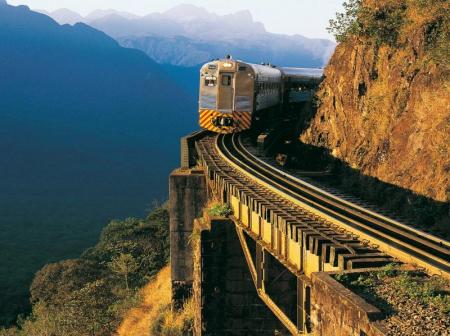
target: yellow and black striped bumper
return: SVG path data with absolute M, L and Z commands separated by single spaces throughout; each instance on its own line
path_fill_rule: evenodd
M 216 110 L 200 109 L 199 114 L 199 125 L 203 128 L 214 132 L 223 134 L 236 133 L 249 129 L 250 129 L 252 121 L 252 112 L 242 112 L 222 113 Z M 220 126 L 220 127 L 213 125 L 212 120 L 218 117 L 232 117 L 233 122 L 233 126 Z

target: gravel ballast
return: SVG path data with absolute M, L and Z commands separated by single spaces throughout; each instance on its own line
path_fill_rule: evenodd
M 398 271 L 381 271 L 361 274 L 343 274 L 336 276 L 337 280 L 371 304 L 381 310 L 385 318 L 383 322 L 388 331 L 388 336 L 450 336 L 450 303 L 448 281 L 435 277 L 431 278 L 422 273 Z

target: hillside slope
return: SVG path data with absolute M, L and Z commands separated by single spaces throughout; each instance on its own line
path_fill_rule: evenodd
M 138 305 L 127 312 L 117 331 L 118 336 L 141 336 L 150 335 L 150 328 L 152 324 L 158 317 L 162 310 L 171 305 L 171 292 L 170 267 L 166 266 L 159 273 L 156 278 L 143 288 L 140 293 L 142 297 L 142 302 Z
M 320 106 L 308 129 L 301 134 L 301 140 L 310 144 L 327 148 L 333 156 L 344 161 L 364 174 L 441 202 L 448 202 L 450 198 L 450 135 L 449 38 L 449 2 L 436 0 L 412 1 L 408 0 L 396 1 L 384 0 L 380 1 L 366 1 L 360 10 L 356 22 L 347 33 L 343 42 L 339 44 L 325 71 L 326 78 L 318 94 Z
M 163 69 L 142 52 L 120 47 L 117 42 L 103 33 L 83 24 L 61 26 L 47 16 L 33 12 L 24 6 L 16 7 L 1 4 L 0 9 L 0 229 L 0 324 L 14 322 L 16 313 L 21 313 L 27 304 L 27 289 L 35 271 L 48 262 L 77 256 L 84 249 L 95 241 L 102 224 L 109 219 L 143 215 L 151 201 L 165 199 L 167 191 L 167 175 L 178 163 L 179 137 L 197 128 L 196 123 L 195 100 L 180 90 L 176 82 L 166 76 Z
M 196 316 L 195 306 L 192 299 L 187 301 L 182 309 L 178 311 L 172 309 L 171 292 L 170 264 L 161 270 L 146 286 L 141 289 L 139 293 L 141 301 L 125 313 L 122 321 L 117 331 L 117 336 L 145 336 L 192 335 L 192 330 L 195 316 Z

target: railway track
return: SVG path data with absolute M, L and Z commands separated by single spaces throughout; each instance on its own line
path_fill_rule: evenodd
M 240 133 L 231 135 L 219 135 L 214 138 L 210 137 L 203 141 L 203 153 L 207 155 L 209 159 L 215 161 L 216 168 L 222 164 L 217 161 L 217 156 L 225 161 L 230 166 L 225 175 L 234 176 L 239 184 L 246 189 L 252 189 L 251 185 L 257 183 L 266 190 L 259 190 L 258 197 L 263 198 L 268 191 L 274 200 L 281 197 L 290 201 L 298 207 L 295 211 L 303 210 L 303 218 L 309 218 L 318 223 L 312 224 L 312 230 L 323 238 L 346 250 L 345 254 L 356 255 L 362 250 L 366 256 L 375 256 L 381 260 L 391 256 L 401 261 L 422 267 L 432 274 L 440 274 L 450 279 L 450 242 L 408 226 L 331 194 L 274 167 L 263 161 L 251 153 L 243 144 Z M 272 206 L 280 206 L 286 214 L 293 209 L 286 208 L 286 204 L 277 200 Z M 338 233 L 342 234 L 342 229 L 346 231 L 343 237 L 339 237 Z M 245 177 L 246 181 L 239 181 Z M 210 142 L 214 142 L 213 148 Z
M 201 160 L 206 168 L 208 177 L 213 186 L 217 189 L 228 183 L 228 188 L 242 192 L 254 202 L 257 203 L 256 207 L 274 212 L 278 216 L 283 218 L 286 225 L 281 231 L 292 232 L 296 240 L 301 240 L 302 245 L 308 250 L 323 254 L 327 263 L 334 265 L 343 264 L 343 268 L 347 267 L 348 263 L 355 264 L 362 258 L 369 264 L 374 265 L 385 264 L 392 261 L 390 257 L 362 241 L 357 240 L 350 232 L 344 232 L 335 227 L 332 223 L 298 205 L 292 203 L 282 196 L 275 190 L 271 190 L 255 182 L 253 178 L 246 175 L 243 170 L 234 167 L 225 161 L 223 155 L 234 156 L 225 148 L 219 149 L 222 136 L 217 137 L 207 137 L 197 142 L 197 148 Z M 277 251 L 272 251 L 274 256 L 278 256 Z M 296 232 L 301 234 L 295 235 Z
M 439 274 L 450 279 L 449 264 L 449 242 L 407 226 L 321 189 L 276 168 L 258 158 L 244 145 L 240 134 L 220 135 L 205 132 L 195 138 L 196 157 L 204 169 L 209 185 L 218 198 L 231 204 L 238 234 L 251 275 L 259 296 L 292 334 L 298 334 L 298 325 L 286 315 L 268 295 L 264 278 L 263 263 L 259 262 L 255 251 L 251 249 L 244 233 L 282 264 L 302 281 L 309 277 L 313 271 L 333 271 L 379 267 L 399 260 L 406 263 L 414 264 L 424 269 L 430 274 Z M 255 231 L 254 224 L 260 227 Z

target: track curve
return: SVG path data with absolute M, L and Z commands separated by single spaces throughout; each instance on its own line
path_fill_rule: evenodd
M 280 170 L 264 162 L 249 152 L 242 143 L 241 134 L 230 134 L 228 135 L 218 135 L 216 139 L 216 147 L 221 156 L 232 163 L 255 180 L 268 186 L 279 193 L 321 215 L 376 245 L 383 251 L 394 256 L 403 262 L 412 263 L 424 268 L 431 273 L 438 273 L 450 279 L 450 242 L 410 227 L 369 210 L 363 208 L 320 189 Z

